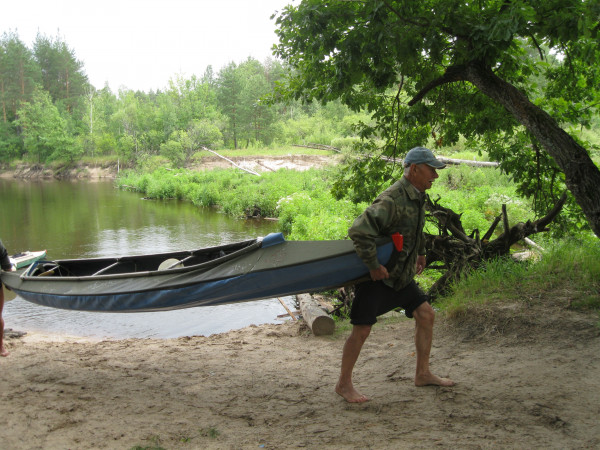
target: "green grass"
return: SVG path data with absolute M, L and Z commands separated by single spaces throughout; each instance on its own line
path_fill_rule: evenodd
M 149 173 L 124 172 L 116 182 L 118 187 L 143 192 L 148 198 L 187 200 L 200 207 L 209 207 L 218 206 L 224 213 L 234 216 L 244 216 L 248 210 L 260 209 L 262 217 L 279 217 L 279 228 L 292 240 L 344 239 L 348 228 L 354 219 L 366 205 L 362 204 L 357 205 L 345 200 L 337 201 L 330 193 L 330 173 L 326 170 L 313 169 L 304 171 L 282 169 L 275 172 L 265 172 L 259 177 L 236 170 L 226 169 L 198 172 L 186 170 L 173 170 L 159 169 Z
M 539 260 L 527 263 L 517 262 L 509 258 L 492 260 L 481 269 L 472 272 L 452 287 L 452 294 L 437 300 L 436 306 L 451 316 L 461 313 L 469 306 L 496 303 L 520 303 L 557 304 L 569 308 L 584 311 L 600 312 L 600 242 L 595 236 L 581 239 L 566 239 L 547 249 Z

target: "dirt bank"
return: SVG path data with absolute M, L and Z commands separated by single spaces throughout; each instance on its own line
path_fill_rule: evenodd
M 474 310 L 455 323 L 439 317 L 432 354 L 432 370 L 459 382 L 454 388 L 414 387 L 412 380 L 414 367 L 413 322 L 397 318 L 376 325 L 356 368 L 356 385 L 373 400 L 361 405 L 349 405 L 332 391 L 338 374 L 340 353 L 347 330 L 332 337 L 314 337 L 298 323 L 253 327 L 209 337 L 194 336 L 170 340 L 133 340 L 89 342 L 73 339 L 33 336 L 8 338 L 9 358 L 0 358 L 0 441 L 5 449 L 87 448 L 126 449 L 135 446 L 170 449 L 311 448 L 465 448 L 552 448 L 600 448 L 600 339 L 593 318 L 562 308 L 508 306 Z
M 278 170 L 284 168 L 298 170 L 306 170 L 310 168 L 320 168 L 337 163 L 339 156 L 299 155 L 292 155 L 273 157 L 234 157 L 227 160 L 212 155 L 203 157 L 200 163 L 189 166 L 190 170 L 209 170 L 217 168 L 238 168 L 259 173 Z M 72 179 L 86 179 L 90 181 L 115 178 L 121 168 L 115 163 L 99 165 L 87 164 L 77 164 L 70 166 L 64 166 L 48 167 L 40 165 L 19 165 L 14 168 L 0 168 L 0 178 L 11 178 L 33 180 Z

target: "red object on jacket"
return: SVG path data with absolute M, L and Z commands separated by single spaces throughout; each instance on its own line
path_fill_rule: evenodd
M 393 234 L 392 235 L 392 239 L 395 247 L 398 252 L 401 252 L 403 248 L 403 237 L 404 236 L 397 232 Z

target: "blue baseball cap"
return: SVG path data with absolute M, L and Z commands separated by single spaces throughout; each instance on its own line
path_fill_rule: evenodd
M 415 147 L 408 152 L 404 160 L 404 165 L 417 164 L 426 164 L 434 168 L 438 169 L 442 169 L 446 167 L 446 164 L 436 159 L 432 151 L 424 147 Z

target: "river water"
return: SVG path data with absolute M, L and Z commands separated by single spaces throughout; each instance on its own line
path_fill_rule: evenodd
M 226 216 L 212 209 L 198 208 L 187 202 L 172 200 L 165 201 L 143 200 L 140 194 L 116 190 L 111 181 L 20 181 L 0 179 L 0 237 L 11 255 L 26 250 L 47 250 L 47 259 L 80 258 L 152 253 L 202 248 L 255 238 L 278 230 L 276 222 L 238 219 Z M 62 310 L 39 306 L 17 297 L 5 302 L 4 315 L 6 328 L 21 331 L 92 338 L 169 338 L 193 335 L 207 335 L 224 332 L 254 324 L 280 323 L 278 316 L 286 312 L 278 299 L 159 312 L 139 313 L 96 313 Z M 283 301 L 292 309 L 293 297 L 282 297 Z

